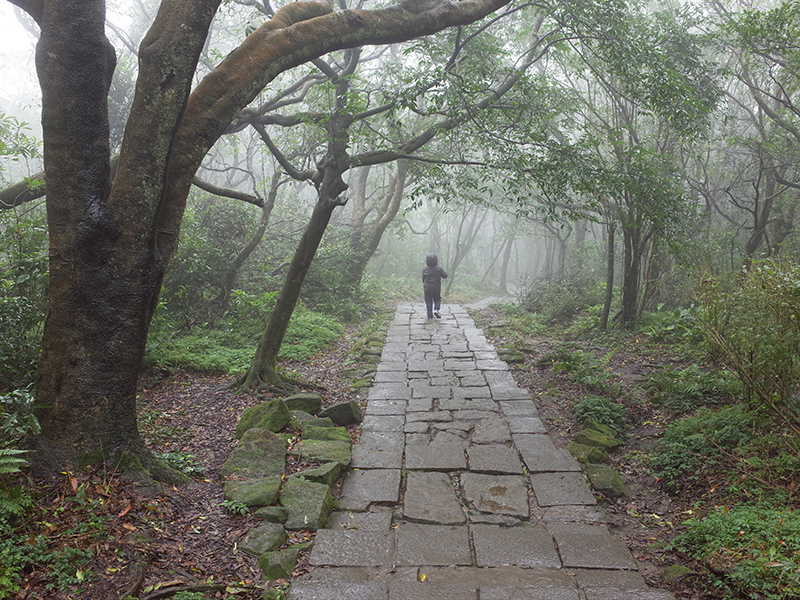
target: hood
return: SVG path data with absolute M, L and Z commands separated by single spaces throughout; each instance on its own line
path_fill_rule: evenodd
M 431 253 L 426 255 L 426 262 L 427 266 L 431 267 L 439 265 L 438 264 L 438 258 L 436 254 L 435 253 Z

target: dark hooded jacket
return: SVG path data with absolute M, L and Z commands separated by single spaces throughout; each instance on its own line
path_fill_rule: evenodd
M 438 263 L 438 258 L 436 254 L 431 253 L 426 256 L 426 266 L 422 272 L 423 289 L 427 293 L 441 293 L 441 280 L 447 278 L 448 276 L 444 269 Z

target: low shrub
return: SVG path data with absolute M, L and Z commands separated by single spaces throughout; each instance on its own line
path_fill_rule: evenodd
M 683 414 L 696 409 L 701 406 L 718 405 L 731 401 L 741 394 L 741 385 L 728 371 L 705 371 L 695 364 L 683 369 L 667 367 L 657 371 L 647 378 L 644 388 L 654 403 L 674 414 Z
M 663 487 L 670 491 L 676 491 L 689 482 L 697 480 L 702 474 L 705 466 L 716 463 L 725 453 L 747 445 L 758 435 L 756 427 L 762 420 L 742 404 L 717 410 L 702 407 L 695 416 L 684 418 L 674 422 L 664 432 L 648 462 L 651 470 Z
M 582 423 L 588 419 L 608 426 L 620 433 L 624 432 L 627 426 L 626 411 L 624 406 L 610 399 L 599 396 L 591 395 L 584 398 L 574 405 L 572 409 L 578 421 Z
M 748 598 L 761 598 L 767 600 L 787 600 L 800 597 L 800 512 L 747 505 L 728 507 L 717 507 L 701 518 L 693 518 L 684 523 L 685 530 L 673 540 L 672 546 L 696 559 L 716 566 L 709 575 L 712 585 L 726 593 Z

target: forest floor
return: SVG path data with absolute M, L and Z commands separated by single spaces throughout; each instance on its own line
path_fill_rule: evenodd
M 58 543 L 94 549 L 95 557 L 76 576 L 83 580 L 72 594 L 44 588 L 46 581 L 35 571 L 27 575 L 26 586 L 15 600 L 38 598 L 52 600 L 122 600 L 129 595 L 145 600 L 169 597 L 180 590 L 203 591 L 208 597 L 254 600 L 260 598 L 264 583 L 254 558 L 236 548 L 238 539 L 253 526 L 252 516 L 231 514 L 223 504 L 221 467 L 235 444 L 233 435 L 241 410 L 260 401 L 255 396 L 222 389 L 231 378 L 185 373 L 162 374 L 144 377 L 140 394 L 140 428 L 153 450 L 170 453 L 174 460 L 196 468 L 191 484 L 154 490 L 139 487 L 108 472 L 66 473 L 57 481 L 37 483 L 37 503 L 48 513 L 50 533 L 72 531 Z M 629 496 L 601 502 L 613 531 L 624 538 L 639 563 L 640 570 L 651 586 L 666 587 L 658 578 L 661 571 L 674 563 L 693 564 L 665 549 L 667 543 L 692 511 L 691 493 L 675 499 L 662 492 L 638 459 L 654 445 L 670 418 L 642 399 L 637 391 L 646 374 L 665 365 L 683 366 L 680 358 L 641 343 L 635 338 L 616 340 L 613 351 L 595 344 L 577 342 L 584 351 L 608 357 L 608 374 L 628 391 L 620 399 L 625 402 L 632 427 L 625 437 L 625 446 L 612 455 L 612 466 L 622 473 Z M 561 374 L 538 366 L 537 361 L 561 343 L 556 339 L 533 337 L 524 340 L 525 362 L 511 369 L 520 385 L 530 390 L 556 444 L 564 446 L 580 428 L 570 407 L 587 391 Z M 342 340 L 309 362 L 282 365 L 313 384 L 310 389 L 321 394 L 328 405 L 352 398 L 364 402 L 339 373 L 354 363 L 356 335 L 345 335 Z M 697 579 L 688 576 L 672 589 L 678 599 L 712 599 L 697 587 Z M 488 326 L 499 317 L 489 309 L 478 319 L 493 343 L 503 343 L 503 330 Z M 311 532 L 298 532 L 290 542 L 311 539 Z M 302 561 L 295 574 L 307 571 Z M 90 522 L 88 528 L 77 526 L 81 520 Z M 360 431 L 352 429 L 354 439 Z

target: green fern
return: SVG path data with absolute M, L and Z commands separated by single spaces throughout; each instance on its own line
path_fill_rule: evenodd
M 28 463 L 22 456 L 27 454 L 27 450 L 11 448 L 0 448 L 0 475 L 15 473 L 20 472 L 21 468 Z

